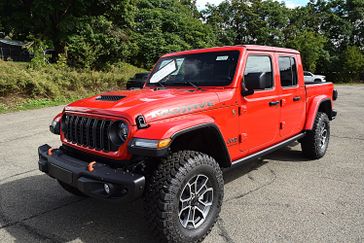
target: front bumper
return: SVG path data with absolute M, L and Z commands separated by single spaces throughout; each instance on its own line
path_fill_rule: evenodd
M 66 154 L 60 149 L 56 149 L 49 153 L 48 152 L 51 147 L 48 144 L 40 146 L 38 149 L 39 159 L 39 170 L 47 174 L 52 177 L 78 189 L 83 193 L 91 197 L 115 202 L 128 201 L 141 197 L 143 193 L 145 184 L 145 178 L 144 176 L 121 170 L 112 168 L 106 164 L 97 162 L 93 167 L 94 169 L 91 173 L 87 168 L 89 163 L 70 156 Z M 108 184 L 111 193 L 106 193 L 104 189 L 104 184 Z

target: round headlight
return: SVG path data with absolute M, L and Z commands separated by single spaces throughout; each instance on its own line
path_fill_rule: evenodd
M 117 121 L 112 124 L 109 131 L 109 138 L 114 145 L 119 146 L 124 143 L 127 139 L 129 134 L 129 129 L 127 123 L 123 121 Z
M 118 134 L 119 138 L 123 141 L 121 142 L 125 142 L 128 137 L 129 130 L 127 124 L 123 122 L 119 122 L 118 127 Z

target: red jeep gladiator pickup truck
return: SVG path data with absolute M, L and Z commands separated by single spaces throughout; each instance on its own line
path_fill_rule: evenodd
M 297 50 L 251 45 L 237 46 L 213 48 L 172 53 L 161 57 L 151 72 L 143 89 L 138 90 L 109 92 L 77 101 L 67 106 L 52 120 L 50 131 L 59 135 L 63 145 L 59 148 L 52 148 L 48 145 L 39 146 L 39 169 L 57 180 L 64 189 L 74 194 L 118 202 L 144 197 L 147 219 L 160 241 L 175 242 L 199 242 L 209 233 L 217 219 L 223 201 L 224 187 L 222 169 L 246 162 L 263 156 L 297 140 L 301 143 L 303 154 L 312 159 L 318 159 L 324 156 L 328 146 L 330 134 L 330 121 L 337 115 L 332 105 L 338 94 L 331 83 L 305 85 L 301 57 Z

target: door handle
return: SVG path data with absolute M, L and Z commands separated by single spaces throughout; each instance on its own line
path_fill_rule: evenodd
M 298 101 L 302 98 L 299 96 L 295 96 L 297 97 L 293 97 L 293 101 Z
M 270 103 L 269 101 L 269 106 L 275 106 L 281 103 L 279 102 L 281 101 L 271 101 Z

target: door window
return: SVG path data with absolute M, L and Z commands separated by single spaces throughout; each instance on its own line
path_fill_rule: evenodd
M 280 72 L 281 86 L 283 87 L 287 87 L 296 86 L 297 84 L 297 69 L 295 59 L 292 57 L 279 57 L 279 66 Z
M 250 55 L 252 56 L 248 56 L 245 69 L 244 76 L 244 82 L 247 82 L 247 80 L 256 80 L 260 79 L 264 80 L 266 84 L 264 89 L 271 89 L 273 86 L 273 80 L 272 63 L 271 59 L 269 56 L 265 56 L 255 55 L 257 56 Z

